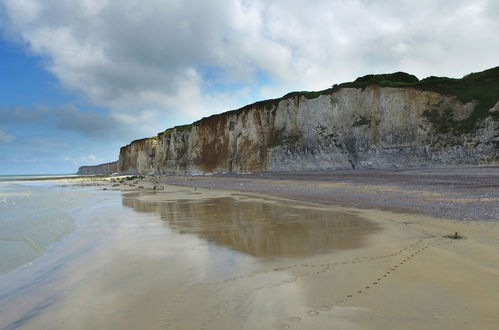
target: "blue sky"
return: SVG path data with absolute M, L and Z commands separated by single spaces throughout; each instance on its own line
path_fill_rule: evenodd
M 21 45 L 1 40 L 0 45 L 0 56 L 1 60 L 0 69 L 0 112 L 1 116 L 0 127 L 0 175 L 42 173 L 73 173 L 80 163 L 91 163 L 100 159 L 104 160 L 116 158 L 116 151 L 123 142 L 110 140 L 110 145 L 103 147 L 102 139 L 79 133 L 70 129 L 64 129 L 58 121 L 56 113 L 67 107 L 87 108 L 89 112 L 104 113 L 104 109 L 84 103 L 84 97 L 75 92 L 65 89 L 54 75 L 44 69 L 44 58 L 36 55 L 27 53 L 26 48 Z
M 107 1 L 103 0 L 5 0 L 0 3 L 0 175 L 19 174 L 74 173 L 80 165 L 90 165 L 116 160 L 120 147 L 135 139 L 154 135 L 172 126 L 189 123 L 202 117 L 236 108 L 261 99 L 274 98 L 295 90 L 317 90 L 370 73 L 405 71 L 422 78 L 431 75 L 457 77 L 499 65 L 499 6 L 497 1 L 427 0 L 417 1 L 317 0 L 312 7 L 306 0 L 271 1 L 221 0 L 206 1 L 134 0 Z

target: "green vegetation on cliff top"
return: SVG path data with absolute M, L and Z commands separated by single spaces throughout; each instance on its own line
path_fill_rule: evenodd
M 451 132 L 457 135 L 470 132 L 474 129 L 478 120 L 485 118 L 489 115 L 499 120 L 499 112 L 489 113 L 489 111 L 499 100 L 499 67 L 495 67 L 481 72 L 469 74 L 460 79 L 433 76 L 420 80 L 415 76 L 402 72 L 398 72 L 390 74 L 384 74 L 368 75 L 358 78 L 354 81 L 335 85 L 330 89 L 318 92 L 306 92 L 297 92 L 288 94 L 288 96 L 293 96 L 301 94 L 307 97 L 311 95 L 318 95 L 331 93 L 343 88 L 359 88 L 364 89 L 370 85 L 378 85 L 383 87 L 404 88 L 408 87 L 457 97 L 463 103 L 467 103 L 473 101 L 477 102 L 474 110 L 469 117 L 463 120 L 457 121 L 452 118 L 451 111 L 438 112 L 437 110 L 427 110 L 424 114 L 428 120 L 432 123 L 439 132 L 444 133 Z
M 256 107 L 272 108 L 283 100 L 303 96 L 308 99 L 313 99 L 322 95 L 331 94 L 344 88 L 357 88 L 364 89 L 371 85 L 377 85 L 382 87 L 405 88 L 414 88 L 457 97 L 463 103 L 474 101 L 478 102 L 469 118 L 456 122 L 449 111 L 440 112 L 428 109 L 424 114 L 437 130 L 443 133 L 452 132 L 456 134 L 471 132 L 475 128 L 477 121 L 490 115 L 499 120 L 499 112 L 491 113 L 487 112 L 499 101 L 499 66 L 481 72 L 469 74 L 460 79 L 432 76 L 419 80 L 416 76 L 403 72 L 398 72 L 387 74 L 372 74 L 361 77 L 352 82 L 336 84 L 331 88 L 319 91 L 298 91 L 289 93 L 280 98 L 260 101 L 238 109 L 211 116 L 211 117 L 232 115 Z M 179 131 L 190 130 L 194 125 L 198 125 L 204 118 L 199 121 L 187 125 L 177 126 L 166 130 L 163 134 L 169 134 L 175 129 Z M 357 124 L 364 125 L 364 121 Z
M 400 72 L 391 74 L 369 75 L 359 78 L 352 82 L 335 85 L 332 89 L 343 88 L 365 88 L 371 84 L 375 84 L 385 87 L 412 87 L 423 90 L 432 91 L 445 95 L 452 95 L 457 97 L 461 102 L 466 103 L 476 100 L 478 103 L 476 107 L 477 115 L 483 115 L 499 101 L 499 67 L 497 67 L 477 73 L 471 73 L 460 79 L 432 76 L 419 81 L 415 76 Z
M 475 100 L 478 102 L 477 107 L 477 114 L 483 115 L 499 101 L 499 67 L 497 67 L 480 72 L 468 74 L 464 77 L 459 79 L 433 76 L 420 80 L 416 76 L 403 72 L 399 72 L 388 74 L 372 74 L 357 78 L 355 81 L 335 85 L 331 88 L 325 90 L 309 92 L 308 91 L 294 92 L 289 93 L 280 99 L 272 100 L 267 100 L 270 102 L 292 97 L 301 96 L 312 99 L 324 94 L 329 94 L 343 88 L 359 88 L 364 89 L 370 85 L 378 85 L 384 87 L 393 87 L 397 88 L 410 87 L 435 92 L 446 95 L 452 95 L 457 97 L 461 102 L 466 103 Z
M 144 138 L 135 140 L 130 143 L 130 144 L 135 143 L 139 143 L 151 140 L 152 141 L 157 140 L 158 138 L 158 136 L 151 136 L 153 137 Z

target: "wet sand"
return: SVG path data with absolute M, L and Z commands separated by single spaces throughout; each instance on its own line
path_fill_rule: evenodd
M 406 170 L 347 170 L 304 172 L 271 172 L 248 174 L 232 174 L 208 176 L 172 176 L 155 178 L 158 182 L 168 184 L 256 193 L 297 200 L 333 205 L 371 209 L 379 209 L 404 213 L 416 213 L 442 218 L 465 220 L 499 220 L 499 167 L 478 167 L 474 168 L 414 169 Z
M 31 265 L 2 277 L 0 283 L 0 328 L 101 329 L 272 329 L 276 328 L 323 329 L 495 329 L 499 321 L 499 284 L 499 228 L 496 222 L 439 219 L 426 215 L 300 202 L 257 194 L 195 187 L 178 187 L 161 183 L 161 178 L 131 180 L 120 184 L 106 182 L 96 188 L 105 190 L 106 202 L 75 214 L 77 224 L 93 219 L 51 252 Z M 443 237 L 458 231 L 465 238 L 457 240 Z M 183 179 L 190 186 L 197 180 Z

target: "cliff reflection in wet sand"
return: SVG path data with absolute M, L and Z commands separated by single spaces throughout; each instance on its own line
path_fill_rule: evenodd
M 293 206 L 289 203 L 272 203 L 256 201 L 242 198 L 220 197 L 208 199 L 159 202 L 142 199 L 140 194 L 123 194 L 123 205 L 139 212 L 156 213 L 166 222 L 171 229 L 180 234 L 194 234 L 214 244 L 259 257 L 292 256 L 305 256 L 334 251 L 340 249 L 348 249 L 361 247 L 369 234 L 380 229 L 379 226 L 361 217 L 343 212 L 336 212 L 324 209 Z

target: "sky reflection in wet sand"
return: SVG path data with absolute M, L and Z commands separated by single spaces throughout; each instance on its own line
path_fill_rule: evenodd
M 282 282 L 282 274 L 265 271 L 284 258 L 291 262 L 319 254 L 361 247 L 370 233 L 379 230 L 378 226 L 358 216 L 281 202 L 265 202 L 249 198 L 211 195 L 206 198 L 183 192 L 181 198 L 160 202 L 155 198 L 142 194 L 128 194 L 108 193 L 106 203 L 74 214 L 79 230 L 50 253 L 30 265 L 4 275 L 0 285 L 0 328 L 11 329 L 19 328 L 32 329 L 46 328 L 57 329 L 118 328 L 123 329 L 201 326 L 210 322 L 218 308 L 229 300 L 234 299 L 227 311 L 228 318 L 236 323 L 243 319 L 250 324 L 270 324 L 283 313 L 303 308 L 302 290 L 295 282 L 261 290 L 262 285 L 271 285 Z M 246 292 L 260 292 L 250 301 L 236 297 L 245 297 Z M 233 281 L 235 276 L 242 276 L 237 282 Z

